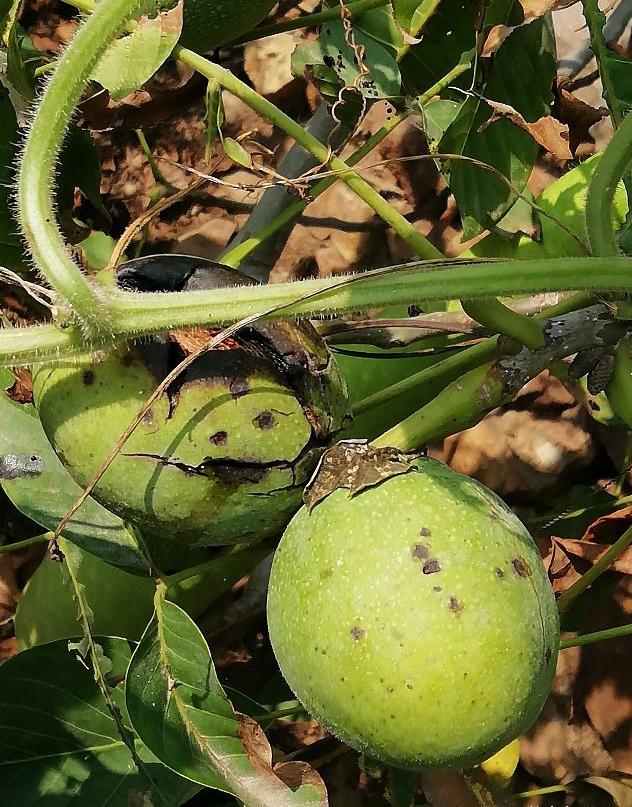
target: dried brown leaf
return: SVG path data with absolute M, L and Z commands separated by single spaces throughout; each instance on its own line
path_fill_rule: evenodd
M 576 2 L 576 0 L 520 0 L 524 15 L 524 21 L 529 22 L 545 14 L 550 11 L 566 8 Z
M 507 119 L 512 123 L 530 134 L 537 143 L 558 159 L 572 159 L 572 154 L 569 147 L 569 129 L 568 125 L 561 123 L 551 116 L 543 116 L 533 123 L 528 123 L 519 112 L 509 105 L 486 98 L 486 103 L 493 109 L 492 116 L 480 126 L 478 132 L 482 131 L 499 119 Z
M 586 782 L 605 791 L 611 796 L 616 807 L 632 807 L 632 778 L 628 777 L 621 777 L 617 778 L 592 776 L 585 779 Z
M 558 77 L 555 86 L 556 101 L 553 108 L 553 114 L 562 122 L 568 124 L 569 130 L 569 144 L 571 152 L 575 154 L 579 146 L 583 144 L 594 145 L 595 141 L 589 130 L 596 123 L 609 114 L 607 108 L 595 108 L 576 97 L 567 88 L 570 79 L 563 77 Z
M 304 785 L 312 785 L 319 793 L 319 802 L 322 807 L 328 807 L 329 802 L 326 787 L 318 772 L 307 763 L 296 761 L 280 763 L 272 767 L 272 750 L 264 731 L 258 723 L 249 717 L 240 713 L 238 734 L 253 767 L 263 775 L 268 776 L 272 773 L 278 777 L 290 790 L 295 791 Z

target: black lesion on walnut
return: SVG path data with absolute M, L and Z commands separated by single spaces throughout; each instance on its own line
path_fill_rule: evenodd
M 501 580 L 505 578 L 505 574 L 502 568 L 498 567 L 496 567 L 495 572 L 496 577 Z
M 460 614 L 463 609 L 463 605 L 460 602 L 456 596 L 450 596 L 448 606 L 450 611 L 456 616 Z
M 425 545 L 420 543 L 414 543 L 411 548 L 411 556 L 414 561 L 419 561 L 427 559 L 429 556 L 430 552 L 429 548 Z
M 253 423 L 256 428 L 263 430 L 267 430 L 271 429 L 274 425 L 275 421 L 274 415 L 268 411 L 262 412 L 253 419 Z
M 228 434 L 226 431 L 220 430 L 211 435 L 209 439 L 211 443 L 217 446 L 223 446 L 227 444 L 228 438 Z
M 526 563 L 523 558 L 518 557 L 512 560 L 512 566 L 517 576 L 521 578 L 527 578 L 531 576 L 531 569 Z
M 430 559 L 423 565 L 422 569 L 423 575 L 429 575 L 437 573 L 441 571 L 441 565 L 437 559 Z
M 361 627 L 357 626 L 353 626 L 350 631 L 350 635 L 353 641 L 358 641 L 362 639 L 365 635 L 365 631 Z
M 83 372 L 82 381 L 85 386 L 91 386 L 94 382 L 95 378 L 95 374 L 92 369 L 88 369 Z

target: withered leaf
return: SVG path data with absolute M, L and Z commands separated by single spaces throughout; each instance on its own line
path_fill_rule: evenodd
M 600 559 L 610 547 L 610 545 L 591 542 L 573 539 L 554 539 L 556 545 L 563 549 L 566 554 L 587 561 L 592 565 Z M 625 574 L 632 574 L 632 547 L 626 550 L 611 564 L 610 568 L 614 571 Z
M 355 441 L 341 441 L 325 452 L 314 475 L 305 488 L 302 499 L 309 510 L 338 488 L 344 488 L 348 490 L 351 497 L 364 490 L 374 486 L 391 477 L 406 473 L 412 468 L 410 455 L 406 455 L 397 449 L 388 447 L 376 448 L 366 443 Z
M 493 109 L 492 116 L 480 126 L 478 132 L 482 131 L 499 119 L 508 119 L 512 123 L 530 134 L 537 143 L 558 159 L 572 159 L 572 154 L 569 147 L 569 129 L 568 125 L 561 123 L 551 116 L 543 116 L 533 123 L 527 122 L 523 116 L 510 105 L 488 99 L 485 102 Z
M 553 113 L 560 122 L 568 124 L 569 130 L 569 145 L 571 151 L 574 155 L 581 144 L 594 145 L 594 139 L 589 130 L 596 123 L 609 114 L 607 108 L 595 108 L 576 97 L 568 90 L 569 78 L 560 76 L 556 80 L 554 90 L 557 97 L 553 109 Z
M 605 791 L 611 796 L 616 807 L 632 807 L 632 778 L 628 776 L 617 776 L 613 775 L 608 777 L 596 776 L 590 776 L 585 779 L 586 782 Z

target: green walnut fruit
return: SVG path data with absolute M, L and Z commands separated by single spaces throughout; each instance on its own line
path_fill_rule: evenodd
M 269 14 L 277 0 L 184 0 L 184 22 L 180 44 L 199 52 L 205 52 L 230 42 L 249 32 Z M 176 5 L 172 0 L 161 0 L 161 8 L 167 9 Z
M 92 493 L 103 506 L 139 527 L 152 547 L 154 560 L 165 567 L 175 566 L 182 550 L 260 540 L 281 532 L 300 505 L 302 488 L 327 444 L 347 420 L 346 390 L 334 363 L 314 329 L 308 323 L 261 323 L 239 332 L 216 348 L 202 355 L 158 398 Z M 183 332 L 152 341 L 121 347 L 101 359 L 37 372 L 34 378 L 34 398 L 45 433 L 70 474 L 82 486 L 91 479 L 154 389 L 191 349 L 209 339 L 209 335 Z M 119 280 L 140 290 L 165 286 L 159 270 L 186 270 L 188 289 L 246 282 L 243 276 L 197 258 L 154 257 L 127 264 Z
M 497 496 L 477 482 L 427 458 L 410 462 L 390 449 L 348 448 L 344 468 L 326 460 L 320 475 L 326 488 L 291 520 L 274 558 L 268 597 L 268 622 L 271 641 L 283 675 L 306 709 L 336 735 L 356 749 L 398 767 L 414 769 L 468 769 L 489 757 L 533 724 L 549 692 L 558 652 L 559 626 L 554 597 L 535 544 L 522 524 Z

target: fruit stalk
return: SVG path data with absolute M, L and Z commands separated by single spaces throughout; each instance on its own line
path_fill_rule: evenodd
M 549 321 L 546 331 L 547 345 L 539 351 L 524 349 L 517 355 L 501 358 L 470 371 L 449 385 L 430 402 L 376 439 L 373 444 L 379 447 L 392 446 L 404 451 L 413 451 L 426 444 L 472 426 L 486 413 L 509 400 L 527 381 L 564 358 L 583 349 L 615 343 L 621 338 L 621 325 L 612 321 L 603 306 L 595 306 Z

